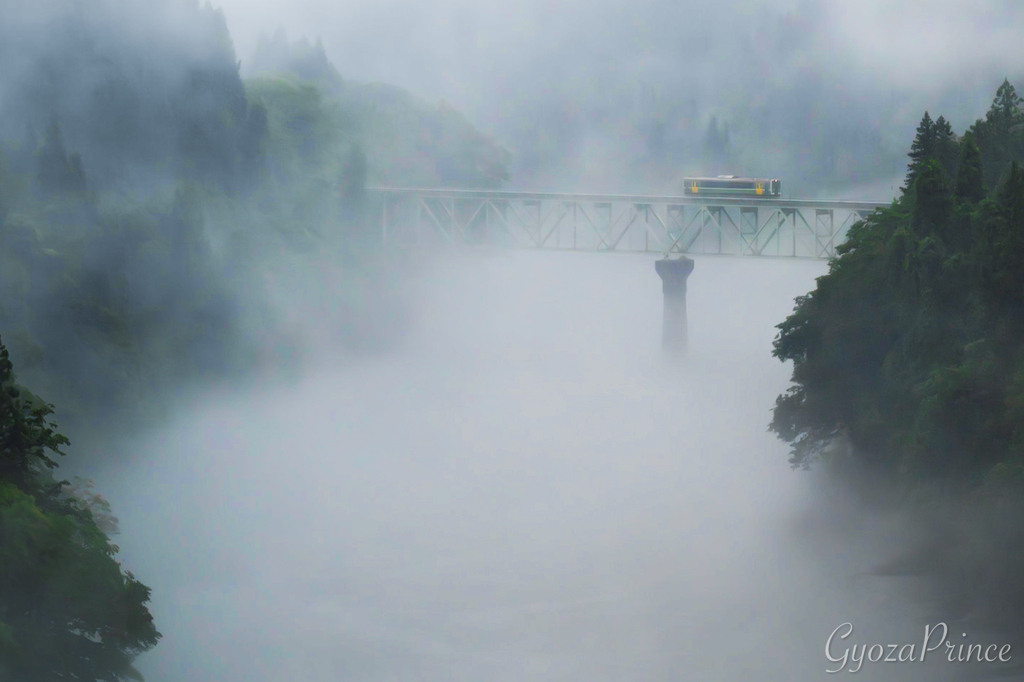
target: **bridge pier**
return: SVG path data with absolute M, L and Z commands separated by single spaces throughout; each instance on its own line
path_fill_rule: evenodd
M 655 262 L 656 271 L 663 281 L 664 308 L 663 313 L 663 350 L 674 355 L 680 355 L 686 352 L 688 337 L 686 296 L 686 282 L 694 267 L 694 260 L 682 256 L 673 260 L 665 258 Z

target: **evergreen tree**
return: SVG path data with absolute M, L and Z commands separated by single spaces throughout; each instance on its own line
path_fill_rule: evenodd
M 996 187 L 1005 179 L 1012 160 L 1024 157 L 1024 114 L 1021 110 L 1022 99 L 1007 79 L 1003 81 L 984 120 L 979 120 L 971 127 L 982 156 L 985 180 L 989 189 Z
M 86 190 L 86 178 L 83 163 L 78 153 L 67 154 L 58 122 L 54 119 L 51 123 L 38 153 L 37 166 L 37 178 L 42 189 L 47 192 L 80 192 Z
M 906 189 L 913 190 L 914 182 L 919 171 L 926 159 L 934 158 L 936 150 L 936 132 L 935 125 L 927 111 L 926 111 L 917 129 L 909 154 L 911 162 L 908 166 L 908 173 L 906 179 Z
M 967 131 L 960 145 L 960 152 L 955 179 L 955 195 L 958 201 L 976 204 L 983 200 L 985 196 L 985 191 L 981 153 L 971 133 Z
M 958 144 L 949 122 L 941 115 L 935 122 L 934 130 L 935 136 L 935 157 L 939 162 L 949 179 L 955 178 L 958 153 Z
M 978 258 L 981 268 L 985 293 L 991 307 L 998 311 L 1014 310 L 1019 314 L 1024 303 L 1024 175 L 1017 163 L 1013 162 L 1006 182 L 999 188 L 994 207 L 990 204 L 982 205 L 985 209 L 980 217 L 980 238 L 978 248 Z
M 1020 107 L 1024 99 L 1018 96 L 1013 85 L 1009 83 L 1008 79 L 1004 79 L 1004 83 L 998 88 L 996 96 L 987 115 L 988 120 L 995 123 L 1001 128 L 1008 131 L 1012 126 L 1021 122 L 1024 117 Z
M 952 206 L 949 189 L 945 173 L 938 161 L 934 159 L 926 159 L 918 170 L 913 189 L 914 204 L 913 225 L 920 236 L 934 235 L 943 237 Z
M 1024 237 L 1024 172 L 1016 160 L 1011 163 L 1009 175 L 1006 182 L 999 191 L 998 202 L 1001 214 L 1013 231 Z
M 38 154 L 38 165 L 37 178 L 41 187 L 47 191 L 53 192 L 63 189 L 68 171 L 68 159 L 58 122 L 54 119 L 48 127 L 42 144 Z

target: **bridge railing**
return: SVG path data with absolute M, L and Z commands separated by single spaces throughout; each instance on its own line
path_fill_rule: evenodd
M 879 202 L 823 201 L 769 199 L 537 193 L 481 190 L 416 189 L 372 187 L 367 190 L 385 244 L 412 248 L 435 244 L 471 244 L 550 250 L 607 251 L 830 259 L 852 225 L 887 203 Z

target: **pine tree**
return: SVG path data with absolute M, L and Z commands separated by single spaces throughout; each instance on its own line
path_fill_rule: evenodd
M 52 192 L 63 189 L 68 171 L 68 158 L 61 134 L 59 123 L 54 119 L 50 124 L 38 153 L 38 162 L 37 179 L 44 190 Z
M 1022 122 L 1024 115 L 1020 108 L 1024 99 L 1018 96 L 1013 85 L 1009 83 L 1008 79 L 1004 79 L 1004 83 L 999 88 L 986 118 L 1000 127 L 1000 132 L 1008 132 L 1013 125 Z
M 1024 114 L 1021 110 L 1022 99 L 1007 79 L 1003 81 L 984 120 L 978 120 L 972 127 L 976 142 L 981 152 L 986 183 L 989 189 L 993 189 L 1006 179 L 1006 175 L 1012 160 L 1024 156 L 1024 136 L 1022 132 L 1024 121 Z
M 47 192 L 83 192 L 86 188 L 86 177 L 83 163 L 78 153 L 67 154 L 58 122 L 54 119 L 51 123 L 38 153 L 37 164 L 37 178 L 42 189 Z
M 943 235 L 951 213 L 951 198 L 945 173 L 940 164 L 934 159 L 925 159 L 918 170 L 913 187 L 914 207 L 913 222 L 915 228 L 922 237 L 932 234 Z
M 948 178 L 953 179 L 956 174 L 958 147 L 957 139 L 949 123 L 944 117 L 940 116 L 935 122 L 934 130 L 935 136 L 935 156 L 946 173 Z
M 906 188 L 912 191 L 917 176 L 924 162 L 930 158 L 934 158 L 936 147 L 936 134 L 935 125 L 927 111 L 926 111 L 917 129 L 915 138 L 912 144 L 909 155 L 911 162 L 908 166 L 908 172 L 906 180 Z
M 985 191 L 982 156 L 972 134 L 967 131 L 960 145 L 960 154 L 957 166 L 954 192 L 958 201 L 976 204 L 985 198 Z
M 1005 184 L 1001 187 L 998 198 L 998 203 L 1002 216 L 1013 231 L 1024 237 L 1024 172 L 1015 160 L 1011 164 L 1009 175 Z

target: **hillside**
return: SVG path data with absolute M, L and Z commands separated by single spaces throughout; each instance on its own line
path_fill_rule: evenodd
M 912 144 L 906 186 L 900 199 L 856 225 L 814 291 L 798 299 L 794 313 L 780 325 L 774 356 L 794 363 L 793 388 L 778 398 L 770 429 L 793 446 L 790 462 L 795 469 L 822 465 L 861 492 L 871 507 L 895 508 L 916 517 L 925 529 L 923 544 L 941 548 L 918 571 L 937 579 L 951 613 L 968 611 L 977 621 L 1023 636 L 1019 616 L 1024 612 L 1024 526 L 1019 522 L 1024 505 L 1024 169 L 1024 109 L 1014 87 L 1004 80 L 988 112 L 958 138 L 942 116 L 934 120 L 926 111 Z
M 294 324 L 302 304 L 316 307 L 325 326 L 316 342 L 366 347 L 382 345 L 397 333 L 401 311 L 371 316 L 368 309 L 399 304 L 385 286 L 367 289 L 366 281 L 381 266 L 373 254 L 374 238 L 362 231 L 361 192 L 366 183 L 498 186 L 507 179 L 508 155 L 448 107 L 428 105 L 393 87 L 344 83 L 318 47 L 270 41 L 262 57 L 264 71 L 244 81 L 222 13 L 190 0 L 156 3 L 149 9 L 123 0 L 101 0 L 85 15 L 74 2 L 54 2 L 27 9 L 0 27 L 0 279 L 0 329 L 24 380 L 59 405 L 63 422 L 94 423 L 102 415 L 158 418 L 158 403 L 181 387 L 298 361 L 314 341 Z M 304 291 L 334 291 L 333 297 L 297 302 L 281 298 L 286 287 L 301 285 Z M 114 30 L 122 22 L 133 30 Z

